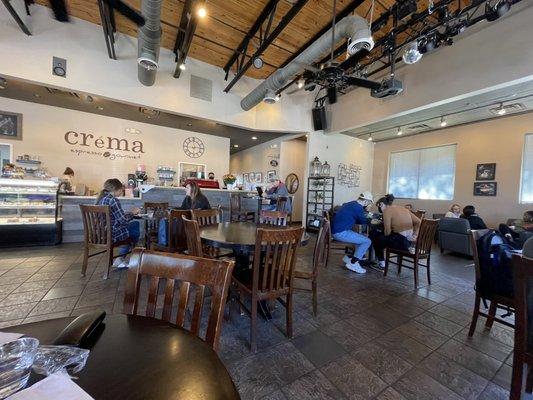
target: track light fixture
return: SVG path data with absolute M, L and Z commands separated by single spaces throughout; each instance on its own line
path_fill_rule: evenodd
M 186 68 L 185 63 L 181 63 L 179 66 L 179 69 L 183 71 L 187 69 Z
M 503 103 L 500 103 L 500 106 L 497 111 L 497 114 L 501 116 L 506 114 L 506 110 L 503 105 Z
M 367 140 L 369 141 L 373 141 L 373 139 L 372 134 L 370 134 Z
M 402 127 L 398 127 L 397 131 L 397 135 L 400 136 L 404 133 L 403 132 L 401 128 Z
M 447 122 L 445 118 L 443 117 L 445 116 L 441 117 L 440 121 L 440 125 L 441 127 L 445 127 L 447 126 Z
M 259 69 L 261 69 L 263 67 L 264 63 L 262 58 L 258 56 L 253 59 L 253 64 L 254 68 Z
M 298 80 L 297 86 L 299 89 L 303 88 L 305 84 L 305 80 L 302 78 Z
M 197 14 L 199 18 L 205 18 L 207 15 L 206 2 L 201 2 L 198 7 L 197 10 Z
M 419 51 L 418 47 L 418 43 L 416 40 L 408 44 L 408 45 L 404 52 L 402 57 L 404 62 L 407 64 L 413 64 L 419 61 L 422 57 L 422 53 Z
M 493 5 L 489 2 L 486 3 L 485 8 L 485 16 L 488 21 L 492 22 L 498 19 L 504 15 L 510 10 L 511 6 L 511 2 L 508 0 L 499 0 Z

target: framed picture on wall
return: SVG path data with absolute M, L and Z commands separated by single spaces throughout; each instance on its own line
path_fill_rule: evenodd
M 260 184 L 264 183 L 262 181 L 262 173 L 260 172 L 256 173 L 255 174 L 255 182 L 256 184 Z
M 476 180 L 492 181 L 495 179 L 496 163 L 484 163 L 482 164 L 477 164 L 476 173 Z
M 496 196 L 497 194 L 497 182 L 475 182 L 474 185 L 473 195 L 476 196 Z
M 274 170 L 269 170 L 271 171 L 267 171 L 267 175 L 266 178 L 267 182 L 269 182 L 271 178 L 272 178 L 276 177 L 276 171 Z
M 22 114 L 17 113 L 13 113 L 5 111 L 0 111 L 0 138 L 9 139 L 22 140 Z
M 251 172 L 253 173 L 249 173 L 249 182 L 251 183 L 255 183 L 255 173 Z
M 243 174 L 243 183 L 247 183 L 251 182 L 249 180 L 249 175 L 250 174 L 247 173 Z

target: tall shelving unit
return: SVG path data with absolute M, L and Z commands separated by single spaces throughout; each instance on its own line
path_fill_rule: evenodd
M 328 211 L 333 208 L 334 200 L 334 194 L 335 178 L 328 176 L 321 176 L 317 177 L 308 177 L 306 213 L 306 229 L 313 231 L 319 230 L 318 229 L 319 224 L 315 221 L 320 221 L 324 211 Z

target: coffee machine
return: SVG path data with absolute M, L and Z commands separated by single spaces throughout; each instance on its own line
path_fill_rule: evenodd
M 146 182 L 148 178 L 146 172 L 144 164 L 139 164 L 136 171 L 132 174 L 128 174 L 128 187 L 134 190 L 133 191 L 134 197 L 139 197 L 140 191 L 140 186 Z

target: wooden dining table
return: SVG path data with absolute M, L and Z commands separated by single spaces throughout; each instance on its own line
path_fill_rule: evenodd
M 105 326 L 101 335 L 91 349 L 86 365 L 76 376 L 75 382 L 96 400 L 114 399 L 143 400 L 147 399 L 156 400 L 185 399 L 192 400 L 236 400 L 241 398 L 228 372 L 214 350 L 201 339 L 185 330 L 161 320 L 139 316 L 125 315 L 107 315 L 104 321 Z M 20 333 L 39 339 L 41 344 L 51 344 L 55 338 L 75 317 L 67 317 L 48 320 L 5 328 L 3 331 Z M 30 384 L 43 378 L 32 373 Z

